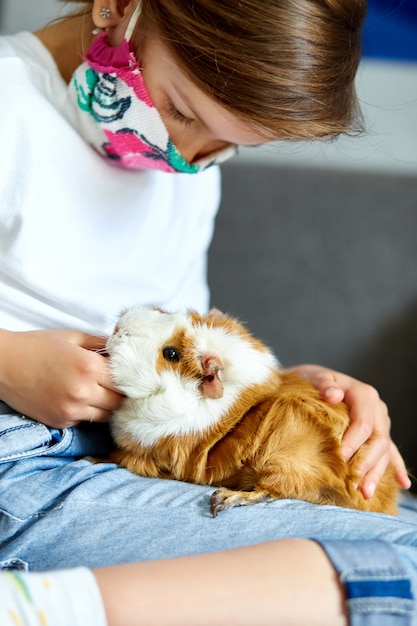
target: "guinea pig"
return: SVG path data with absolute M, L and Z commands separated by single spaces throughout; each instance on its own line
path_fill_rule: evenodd
M 107 343 L 111 372 L 117 386 L 126 396 L 121 406 L 111 418 L 111 429 L 117 448 L 112 459 L 132 472 L 149 477 L 160 477 L 219 487 L 211 496 L 211 509 L 214 516 L 223 509 L 284 498 L 294 498 L 316 503 L 396 514 L 398 489 L 392 466 L 388 468 L 372 497 L 366 500 L 357 486 L 360 481 L 357 471 L 366 448 L 366 444 L 347 462 L 341 453 L 341 440 L 350 420 L 346 404 L 331 405 L 322 400 L 312 384 L 295 373 L 285 372 L 270 349 L 250 334 L 240 322 L 214 309 L 204 317 L 196 312 L 172 313 L 154 308 L 133 307 L 123 312 Z

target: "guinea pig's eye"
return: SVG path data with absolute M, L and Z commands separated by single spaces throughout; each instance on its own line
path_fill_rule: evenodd
M 175 347 L 169 346 L 163 349 L 163 357 L 168 361 L 174 362 L 178 362 L 180 359 L 180 353 Z

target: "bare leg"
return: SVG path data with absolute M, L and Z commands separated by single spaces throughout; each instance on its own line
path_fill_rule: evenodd
M 348 621 L 344 606 L 344 592 L 334 569 L 322 548 L 313 541 L 300 539 L 278 541 L 217 553 L 102 568 L 94 571 L 104 602 L 109 626 L 254 626 L 267 626 L 279 623 L 285 626 L 347 626 Z

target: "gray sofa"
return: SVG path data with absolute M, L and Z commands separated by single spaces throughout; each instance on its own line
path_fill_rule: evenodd
M 417 473 L 417 177 L 249 164 L 236 161 L 223 166 L 223 198 L 209 257 L 209 278 L 213 305 L 240 318 L 256 334 L 271 346 L 284 366 L 305 362 L 318 362 L 343 371 L 375 385 L 390 408 L 393 437 L 399 446 L 411 470 Z

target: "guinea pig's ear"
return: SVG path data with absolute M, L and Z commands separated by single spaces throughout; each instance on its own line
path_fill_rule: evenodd
M 223 312 L 216 308 L 213 308 L 209 310 L 207 317 L 207 319 L 212 321 L 216 321 L 220 320 L 224 316 Z
M 114 326 L 113 333 L 117 333 L 120 327 L 120 321 L 123 316 L 128 310 L 129 309 L 125 308 L 121 310 L 120 311 L 118 315 L 117 320 Z
M 119 313 L 117 318 L 117 322 L 116 325 L 119 324 L 120 321 L 123 317 L 128 311 L 130 309 L 126 308 L 122 308 Z
M 165 315 L 166 314 L 168 314 L 168 311 L 160 307 L 155 305 L 156 306 L 151 306 L 150 309 L 154 311 L 158 312 Z

